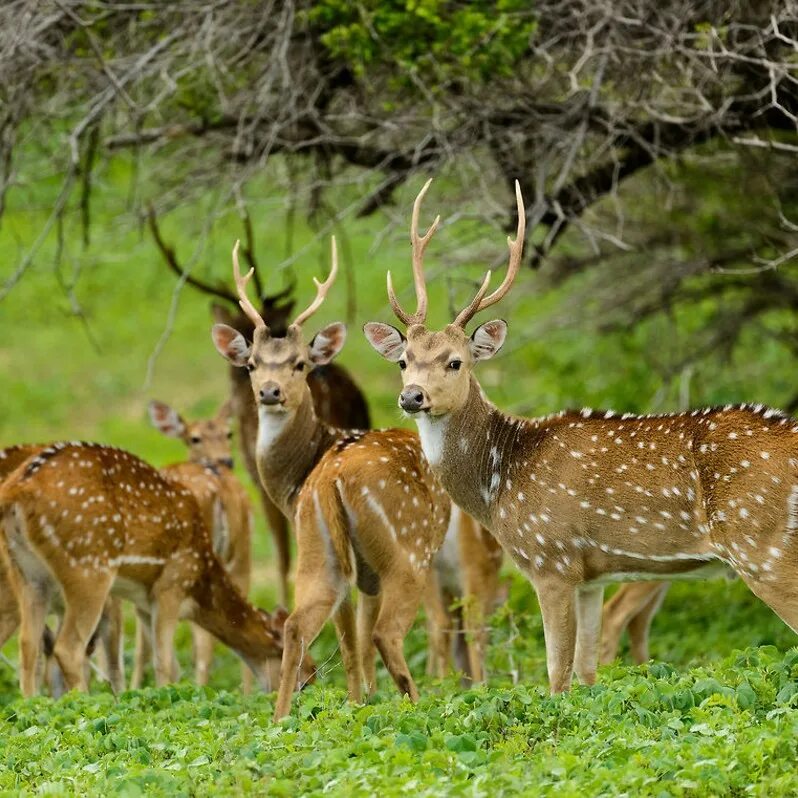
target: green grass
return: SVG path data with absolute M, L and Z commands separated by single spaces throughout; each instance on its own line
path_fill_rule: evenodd
M 552 699 L 546 695 L 542 626 L 532 590 L 519 576 L 512 576 L 510 604 L 494 618 L 489 687 L 463 692 L 453 678 L 440 683 L 421 678 L 422 700 L 416 708 L 399 699 L 381 670 L 381 690 L 369 706 L 349 707 L 344 700 L 342 669 L 329 628 L 313 649 L 325 676 L 297 699 L 294 715 L 278 726 L 270 723 L 273 695 L 244 696 L 238 691 L 239 667 L 233 655 L 219 647 L 209 689 L 187 684 L 112 697 L 99 686 L 91 696 L 20 700 L 12 667 L 0 663 L 0 790 L 9 794 L 180 795 L 239 793 L 366 795 L 432 794 L 673 795 L 781 795 L 797 791 L 794 696 L 798 689 L 798 658 L 794 635 L 738 582 L 677 585 L 654 624 L 652 654 L 669 665 L 604 668 L 597 686 Z M 146 420 L 146 401 L 157 396 L 193 416 L 212 411 L 227 393 L 227 367 L 210 345 L 208 299 L 186 289 L 178 296 L 174 324 L 154 365 L 152 383 L 145 386 L 148 361 L 166 327 L 175 281 L 127 208 L 129 167 L 116 161 L 99 177 L 92 245 L 84 251 L 73 220 L 66 225 L 60 269 L 64 280 L 80 272 L 74 293 L 96 347 L 56 278 L 54 241 L 48 241 L 19 285 L 0 306 L 0 444 L 82 437 L 127 447 L 158 465 L 183 457 L 182 446 L 152 431 Z M 479 372 L 484 386 L 498 404 L 537 414 L 571 405 L 612 406 L 624 411 L 674 407 L 676 387 L 663 385 L 649 363 L 688 345 L 696 319 L 651 322 L 614 337 L 596 338 L 581 318 L 543 337 L 538 330 L 548 314 L 569 306 L 567 289 L 539 296 L 534 277 L 525 275 L 500 313 L 511 322 L 507 351 Z M 393 268 L 398 286 L 410 286 L 405 224 L 380 238 L 388 219 L 345 220 L 338 227 L 345 269 L 351 270 L 358 305 L 342 360 L 367 390 L 376 424 L 401 424 L 395 405 L 399 374 L 369 349 L 358 329 L 365 319 L 390 320 L 384 290 L 384 269 Z M 707 365 L 693 380 L 694 403 L 752 400 L 777 404 L 795 388 L 785 352 L 751 334 L 732 363 Z M 197 249 L 197 274 L 228 278 L 230 244 L 241 233 L 233 212 L 221 218 L 203 245 L 201 208 L 176 210 L 162 225 L 184 261 Z M 433 323 L 446 321 L 447 289 L 438 275 L 450 249 L 467 236 L 474 265 L 461 273 L 474 278 L 504 249 L 502 234 L 487 231 L 484 243 L 473 244 L 474 224 L 464 221 L 441 229 L 428 255 Z M 13 192 L 0 232 L 0 283 L 4 282 L 46 219 L 51 187 L 25 195 Z M 280 263 L 287 247 L 286 216 L 268 175 L 251 192 L 262 267 Z M 310 275 L 327 272 L 327 242 L 314 243 L 309 228 L 297 222 L 292 247 L 306 247 L 297 264 L 299 301 L 310 297 Z M 258 570 L 252 597 L 264 607 L 274 606 L 268 539 L 259 517 L 255 543 Z M 347 283 L 343 278 L 310 329 L 347 315 Z M 424 632 L 416 627 L 406 644 L 413 673 L 425 671 Z M 191 666 L 188 630 L 181 629 L 177 646 L 185 674 Z M 447 211 L 445 180 L 437 182 L 428 209 Z M 464 302 L 469 286 L 456 281 L 456 297 Z M 2 651 L 11 663 L 17 659 L 13 641 Z M 143 196 L 157 196 L 157 186 L 139 185 Z M 284 275 L 275 273 L 269 283 L 279 289 Z

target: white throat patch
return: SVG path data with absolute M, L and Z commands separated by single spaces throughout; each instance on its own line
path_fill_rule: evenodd
M 431 417 L 425 414 L 417 414 L 414 419 L 418 427 L 422 448 L 428 463 L 432 466 L 437 466 L 443 458 L 444 440 L 449 421 L 448 417 Z
M 289 414 L 285 413 L 272 413 L 263 407 L 258 407 L 258 413 L 259 421 L 257 443 L 257 451 L 260 453 L 266 453 L 271 447 L 276 439 L 280 436 L 284 429 L 288 420 Z

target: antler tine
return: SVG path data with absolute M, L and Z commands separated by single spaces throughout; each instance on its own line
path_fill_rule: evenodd
M 411 222 L 412 266 L 417 305 L 415 313 L 409 314 L 402 309 L 394 292 L 390 271 L 387 276 L 387 287 L 389 302 L 395 314 L 406 326 L 423 323 L 426 319 L 427 309 L 427 297 L 426 286 L 423 269 L 423 258 L 427 245 L 437 229 L 440 222 L 440 216 L 436 216 L 435 220 L 423 236 L 419 236 L 418 229 L 418 222 L 422 201 L 432 181 L 431 177 L 424 185 L 414 201 Z
M 507 293 L 512 285 L 519 271 L 525 238 L 525 209 L 519 182 L 515 180 L 518 220 L 517 231 L 515 240 L 508 236 L 509 260 L 507 273 L 502 284 L 487 297 L 482 298 L 487 288 L 490 273 L 489 271 L 474 301 L 457 316 L 454 323 L 463 328 L 473 316 L 501 300 Z
M 254 268 L 251 268 L 245 276 L 242 276 L 239 263 L 238 253 L 241 241 L 237 240 L 232 251 L 234 278 L 239 298 L 239 304 L 244 313 L 253 323 L 256 329 L 262 328 L 266 328 L 266 323 L 248 298 L 246 293 L 247 285 L 254 272 Z
M 338 261 L 336 241 L 335 236 L 331 236 L 331 270 L 326 280 L 322 284 L 315 276 L 313 279 L 317 289 L 317 293 L 315 298 L 309 306 L 297 316 L 293 323 L 296 326 L 300 326 L 319 309 L 337 276 L 338 270 Z

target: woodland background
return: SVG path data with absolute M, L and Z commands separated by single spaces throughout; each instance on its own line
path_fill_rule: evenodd
M 483 269 L 506 263 L 504 236 L 515 227 L 512 181 L 519 178 L 529 207 L 526 267 L 499 312 L 511 323 L 508 344 L 478 375 L 493 401 L 532 416 L 583 405 L 644 413 L 747 400 L 798 409 L 798 5 L 794 2 L 631 2 L 322 0 L 318 2 L 7 0 L 0 16 L 0 444 L 79 437 L 121 445 L 158 464 L 183 457 L 180 444 L 159 436 L 146 421 L 146 402 L 156 396 L 194 417 L 213 411 L 227 393 L 227 368 L 210 344 L 209 297 L 191 287 L 192 280 L 229 292 L 231 244 L 241 237 L 269 293 L 295 282 L 299 301 L 309 293 L 311 275 L 327 273 L 329 234 L 338 235 L 344 272 L 316 322 L 345 320 L 351 332 L 341 359 L 366 390 L 376 424 L 398 426 L 398 374 L 367 347 L 359 329 L 364 320 L 391 320 L 383 284 L 386 269 L 409 295 L 409 206 L 426 177 L 435 176 L 421 224 L 441 212 L 443 224 L 427 255 L 432 323 L 441 324 L 469 297 Z M 427 696 L 417 710 L 401 703 L 387 685 L 371 707 L 346 708 L 331 634 L 317 644 L 329 674 L 302 697 L 297 715 L 280 728 L 267 722 L 271 697 L 245 698 L 237 690 L 237 669 L 225 651 L 208 691 L 182 686 L 127 695 L 119 705 L 108 695 L 23 702 L 16 698 L 13 668 L 0 666 L 5 686 L 0 789 L 125 794 L 257 790 L 492 794 L 499 788 L 576 794 L 778 794 L 795 788 L 793 697 L 798 690 L 793 635 L 738 584 L 717 583 L 676 588 L 655 624 L 652 653 L 670 665 L 606 668 L 597 687 L 555 699 L 545 698 L 542 634 L 532 589 L 511 574 L 511 601 L 496 619 L 491 687 L 462 694 L 455 681 L 424 684 Z M 273 605 L 267 535 L 258 519 L 256 599 Z M 423 631 L 411 639 L 411 668 L 424 670 Z M 180 278 L 164 261 L 171 247 Z

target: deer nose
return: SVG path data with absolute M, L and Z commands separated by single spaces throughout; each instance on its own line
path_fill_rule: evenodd
M 425 401 L 425 395 L 422 389 L 416 385 L 410 385 L 405 388 L 400 395 L 399 400 L 399 406 L 407 412 L 412 413 L 418 412 L 424 407 Z
M 233 457 L 226 457 L 219 460 L 220 464 L 228 468 L 232 469 L 234 465 Z
M 275 405 L 282 402 L 281 391 L 279 385 L 272 381 L 271 381 L 264 384 L 259 391 L 259 395 L 260 403 L 264 405 Z

